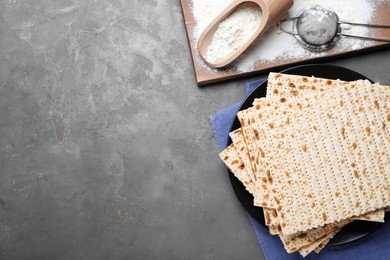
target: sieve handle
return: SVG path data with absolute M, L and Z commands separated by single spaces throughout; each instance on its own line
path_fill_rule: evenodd
M 378 41 L 385 42 L 390 42 L 390 38 L 383 38 L 369 37 L 354 35 L 347 34 L 341 33 L 336 34 L 339 36 L 347 37 L 356 38 L 364 40 Z
M 286 29 L 281 25 L 286 22 L 293 21 L 299 18 L 300 17 L 289 17 L 291 18 L 282 19 L 278 22 L 278 26 L 281 31 L 295 36 L 299 34 L 292 29 L 292 31 L 290 31 Z
M 346 34 L 342 33 L 338 33 L 339 36 L 349 37 L 356 38 L 364 40 L 368 40 L 386 42 L 390 42 L 390 38 L 385 38 L 371 37 L 355 35 Z M 340 21 L 337 23 L 342 24 L 346 24 L 356 26 L 362 26 L 372 28 L 379 28 L 390 29 L 390 25 L 372 24 L 367 24 L 351 22 L 344 21 Z
M 373 24 L 369 24 L 357 23 L 344 21 L 340 21 L 337 23 L 342 24 L 348 24 L 350 25 L 361 26 L 375 28 L 390 28 L 390 25 Z

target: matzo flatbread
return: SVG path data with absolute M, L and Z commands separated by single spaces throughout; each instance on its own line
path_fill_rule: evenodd
M 325 242 L 329 242 L 330 239 L 333 238 L 336 233 L 337 232 L 331 232 L 331 233 L 324 236 L 310 244 L 305 246 L 300 249 L 299 248 L 299 253 L 304 257 L 305 257 L 312 252 L 317 249 Z
M 338 161 L 338 153 L 342 159 L 340 152 L 344 149 L 334 150 L 338 143 L 328 142 L 324 142 L 314 143 L 313 140 L 334 140 L 329 138 L 333 135 L 341 135 L 339 131 L 335 132 L 327 127 L 327 119 L 333 122 L 338 117 L 339 122 L 343 115 L 338 115 L 337 106 L 343 99 L 337 96 L 338 93 L 331 93 L 328 91 L 314 97 L 313 100 L 306 99 L 302 100 L 292 100 L 288 102 L 284 100 L 272 106 L 272 109 L 277 110 L 276 106 L 282 107 L 291 106 L 291 110 L 295 111 L 291 117 L 280 114 L 273 128 L 278 128 L 280 137 L 282 132 L 286 130 L 299 136 L 296 138 L 290 138 L 286 141 L 289 145 L 284 147 L 288 149 L 295 149 L 291 154 L 301 154 L 302 159 L 308 153 L 312 159 L 311 162 L 317 162 L 312 158 L 317 158 L 319 164 L 305 168 L 315 170 L 316 166 L 324 171 L 318 173 L 319 177 L 324 177 L 317 185 L 324 194 L 316 196 L 313 208 L 319 208 L 311 211 L 313 215 L 309 218 L 302 215 L 302 206 L 287 200 L 297 200 L 300 204 L 305 203 L 308 212 L 310 209 L 307 197 L 302 202 L 302 190 L 308 197 L 311 189 L 297 190 L 297 187 L 304 188 L 308 180 L 306 176 L 304 181 L 295 179 L 296 175 L 290 181 L 299 182 L 304 185 L 293 185 L 286 183 L 288 178 L 281 179 L 285 186 L 278 187 L 288 194 L 296 194 L 290 198 L 284 199 L 282 215 L 286 215 L 294 216 L 287 221 L 293 226 L 297 224 L 302 226 L 285 230 L 282 223 L 283 233 L 289 234 L 304 230 L 304 228 L 310 228 L 327 223 L 331 220 L 335 221 L 362 214 L 377 208 L 373 205 L 365 205 L 363 207 L 357 203 L 363 199 L 369 200 L 369 197 L 359 188 L 363 181 L 353 168 L 358 164 L 364 168 L 365 164 L 362 164 L 362 158 L 354 157 L 349 165 L 345 165 L 346 169 L 338 166 L 329 168 L 328 160 Z M 360 135 L 365 132 L 361 118 L 360 122 L 356 121 L 350 123 L 353 128 L 357 128 Z M 344 142 L 342 137 L 341 142 L 346 148 L 351 149 L 358 140 Z M 305 167 L 299 167 L 291 161 L 287 161 L 286 165 L 294 166 L 293 171 L 299 172 Z M 293 120 L 293 127 L 285 128 L 282 122 L 288 120 Z M 327 130 L 325 132 L 322 130 L 321 135 L 316 134 L 310 129 L 314 128 Z M 322 151 L 328 151 L 326 157 L 318 157 L 317 153 Z M 379 160 L 380 158 L 374 156 L 364 151 L 371 160 Z M 326 184 L 331 178 L 333 182 L 339 180 L 334 186 Z M 369 192 L 381 192 L 379 188 L 375 186 Z M 356 93 L 350 91 L 347 95 L 356 97 Z M 351 187 L 346 185 L 350 180 L 354 185 Z M 292 142 L 299 142 L 299 145 L 292 146 Z M 328 100 L 332 103 L 320 102 L 320 100 Z M 378 203 L 383 207 L 386 204 L 382 201 Z M 295 160 L 299 160 L 299 156 L 295 155 Z M 341 170 L 345 171 L 347 175 L 342 174 Z M 305 176 L 299 173 L 297 176 Z M 302 219 L 297 223 L 296 219 Z M 309 140 L 310 135 L 314 137 Z M 316 185 L 313 182 L 309 185 Z M 279 172 L 280 176 L 284 172 Z M 369 186 L 366 182 L 364 186 Z M 348 204 L 348 208 L 344 207 Z M 349 90 L 342 90 L 346 92 Z M 302 118 L 305 120 L 298 120 Z M 348 197 L 349 194 L 353 195 Z
M 234 144 L 234 147 L 238 153 L 241 159 L 244 164 L 246 170 L 253 183 L 257 182 L 256 181 L 255 173 L 253 171 L 251 162 L 246 143 L 241 128 L 239 128 L 229 134 Z
M 321 92 L 327 90 L 332 89 L 339 86 L 350 84 L 350 82 L 339 80 L 334 80 L 315 77 L 309 77 L 305 76 L 293 75 L 278 73 L 270 72 L 268 78 L 268 85 L 273 87 L 269 91 L 267 90 L 267 96 L 275 94 L 279 96 L 282 92 L 284 96 L 297 96 L 299 92 L 304 91 L 312 91 Z M 279 91 L 272 91 L 276 89 Z
M 389 132 L 390 114 L 389 87 L 371 84 L 367 81 L 348 82 L 290 75 L 270 74 L 267 98 L 256 99 L 253 106 L 241 113 L 242 132 L 245 142 L 240 143 L 240 149 L 248 149 L 249 164 L 254 175 L 250 178 L 254 187 L 253 194 L 257 203 L 263 206 L 266 219 L 271 234 L 279 235 L 288 252 L 299 250 L 305 255 L 313 250 L 318 253 L 343 225 L 355 219 L 361 219 L 373 221 L 384 221 L 384 210 L 388 210 L 390 203 L 389 181 L 390 173 L 389 152 L 390 136 Z M 338 224 L 342 225 L 337 229 L 327 233 L 328 229 Z M 268 218 L 274 212 L 274 221 Z M 240 170 L 246 170 L 244 163 Z M 264 207 L 272 205 L 275 209 Z M 273 192 L 263 192 L 269 189 Z
M 256 179 L 254 175 L 254 173 L 252 169 L 252 165 L 250 161 L 248 150 L 246 146 L 245 140 L 241 128 L 239 128 L 230 133 L 229 134 L 234 144 L 234 149 L 236 149 L 237 153 L 238 153 L 241 160 L 244 164 L 246 172 L 252 180 L 253 183 L 256 183 Z M 264 207 L 263 210 L 266 225 L 279 225 L 279 222 L 277 216 L 276 210 L 274 209 Z
M 265 224 L 268 226 L 280 226 L 280 224 L 276 209 L 270 208 L 268 208 L 264 207 L 263 209 L 265 220 Z
M 342 87 L 351 83 L 339 80 L 333 80 L 323 79 L 311 77 L 291 75 L 286 74 L 274 73 L 270 73 L 268 80 L 267 94 L 267 98 L 284 97 L 303 97 L 308 94 L 318 91 L 324 91 L 338 87 Z M 383 221 L 382 215 L 378 212 L 377 214 L 373 213 L 370 215 L 372 213 L 365 214 L 363 218 L 355 217 L 352 219 L 365 220 L 376 221 L 380 222 Z M 389 87 L 383 86 L 376 86 L 382 89 L 385 89 Z M 383 104 L 378 104 L 378 106 L 381 105 L 383 106 Z
M 384 209 L 380 209 L 373 212 L 370 212 L 366 214 L 360 216 L 354 217 L 353 216 L 352 220 L 359 220 L 375 222 L 385 222 L 385 211 Z
M 314 252 L 318 254 L 329 242 L 337 233 L 339 231 L 335 232 L 334 232 L 332 236 L 328 237 L 326 238 L 328 239 L 326 239 L 314 249 Z
M 252 114 L 252 109 L 248 109 L 239 112 L 237 116 L 241 124 L 241 128 L 243 129 L 243 134 L 245 141 L 248 146 L 248 152 L 250 156 L 252 164 L 252 169 L 254 170 L 256 178 L 254 197 L 254 205 L 264 207 L 271 208 L 275 208 L 276 206 L 275 202 L 272 200 L 273 194 L 275 191 L 272 187 L 272 182 L 269 181 L 267 174 L 269 174 L 269 171 L 264 171 L 262 166 L 266 163 L 263 157 L 264 153 L 263 149 L 262 144 L 256 141 L 259 140 L 260 136 L 259 132 L 252 127 L 254 120 Z
M 239 156 L 238 152 L 234 149 L 234 145 L 233 143 L 230 145 L 219 154 L 219 156 L 224 163 L 234 175 L 236 177 L 242 182 L 247 190 L 252 194 L 254 193 L 254 184 L 248 174 L 245 168 L 244 164 Z
M 333 223 L 320 227 L 312 229 L 306 232 L 299 233 L 291 235 L 287 235 L 281 234 L 279 236 L 285 248 L 288 253 L 292 253 L 297 251 L 302 248 L 315 242 L 331 234 L 339 231 L 342 227 L 351 222 L 350 220 L 344 220 L 344 221 Z
M 271 235 L 281 235 L 282 233 L 282 231 L 280 225 L 269 225 L 268 228 Z

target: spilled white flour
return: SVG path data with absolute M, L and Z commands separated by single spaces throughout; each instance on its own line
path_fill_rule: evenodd
M 235 62 L 235 66 L 238 71 L 244 72 L 251 71 L 257 63 L 268 63 L 275 60 L 283 62 L 283 60 L 292 60 L 299 61 L 305 58 L 312 58 L 325 56 L 326 52 L 310 52 L 302 47 L 293 36 L 282 32 L 275 26 L 253 43 L 251 48 Z M 382 0 L 378 1 L 370 0 L 356 0 L 352 1 L 328 0 L 295 0 L 293 5 L 286 16 L 291 17 L 298 15 L 302 10 L 315 5 L 320 5 L 336 12 L 340 19 L 344 21 L 364 23 L 370 23 L 375 9 L 374 7 L 382 2 L 390 0 Z M 231 0 L 193 0 L 193 15 L 196 23 L 194 31 L 193 39 L 197 42 L 198 37 L 208 24 L 228 5 L 233 1 Z M 351 38 L 342 38 L 335 44 L 344 50 L 356 50 L 370 45 L 372 42 Z M 366 36 L 368 31 L 366 27 L 350 26 L 342 26 L 342 32 L 352 34 Z
M 213 36 L 210 46 L 208 47 L 206 59 L 207 61 L 212 62 L 228 57 L 233 52 L 243 46 L 253 35 L 260 26 L 262 15 L 261 9 L 256 4 L 242 4 L 230 15 L 221 22 L 218 27 Z

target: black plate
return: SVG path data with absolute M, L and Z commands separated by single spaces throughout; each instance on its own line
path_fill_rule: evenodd
M 359 79 L 366 79 L 372 81 L 363 75 L 349 69 L 332 65 L 303 65 L 284 70 L 283 73 L 307 76 L 313 76 L 322 78 L 337 79 L 347 81 L 351 81 Z M 342 229 L 328 244 L 328 246 L 340 245 L 354 241 L 367 235 L 379 228 L 383 224 L 381 223 L 364 221 L 354 221 Z M 242 205 L 257 221 L 263 225 L 265 224 L 262 208 L 253 206 L 253 197 L 245 188 L 242 184 L 233 174 L 228 174 L 235 193 Z M 239 109 L 239 111 L 249 108 L 252 104 L 255 98 L 263 97 L 266 95 L 267 81 L 260 85 L 248 96 Z M 241 126 L 236 116 L 231 127 L 231 132 Z M 388 219 L 390 214 L 386 213 L 386 220 Z M 231 140 L 229 137 L 228 144 L 231 144 Z

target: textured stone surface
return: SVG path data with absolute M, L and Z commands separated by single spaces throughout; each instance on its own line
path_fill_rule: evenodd
M 0 259 L 259 259 L 263 257 L 248 219 L 231 189 L 225 169 L 217 156 L 218 150 L 213 139 L 208 120 L 209 115 L 244 98 L 242 86 L 248 79 L 202 88 L 196 86 L 182 19 L 179 1 L 126 0 L 0 0 Z M 332 62 L 354 69 L 376 80 L 390 84 L 389 68 L 390 50 L 382 51 Z

